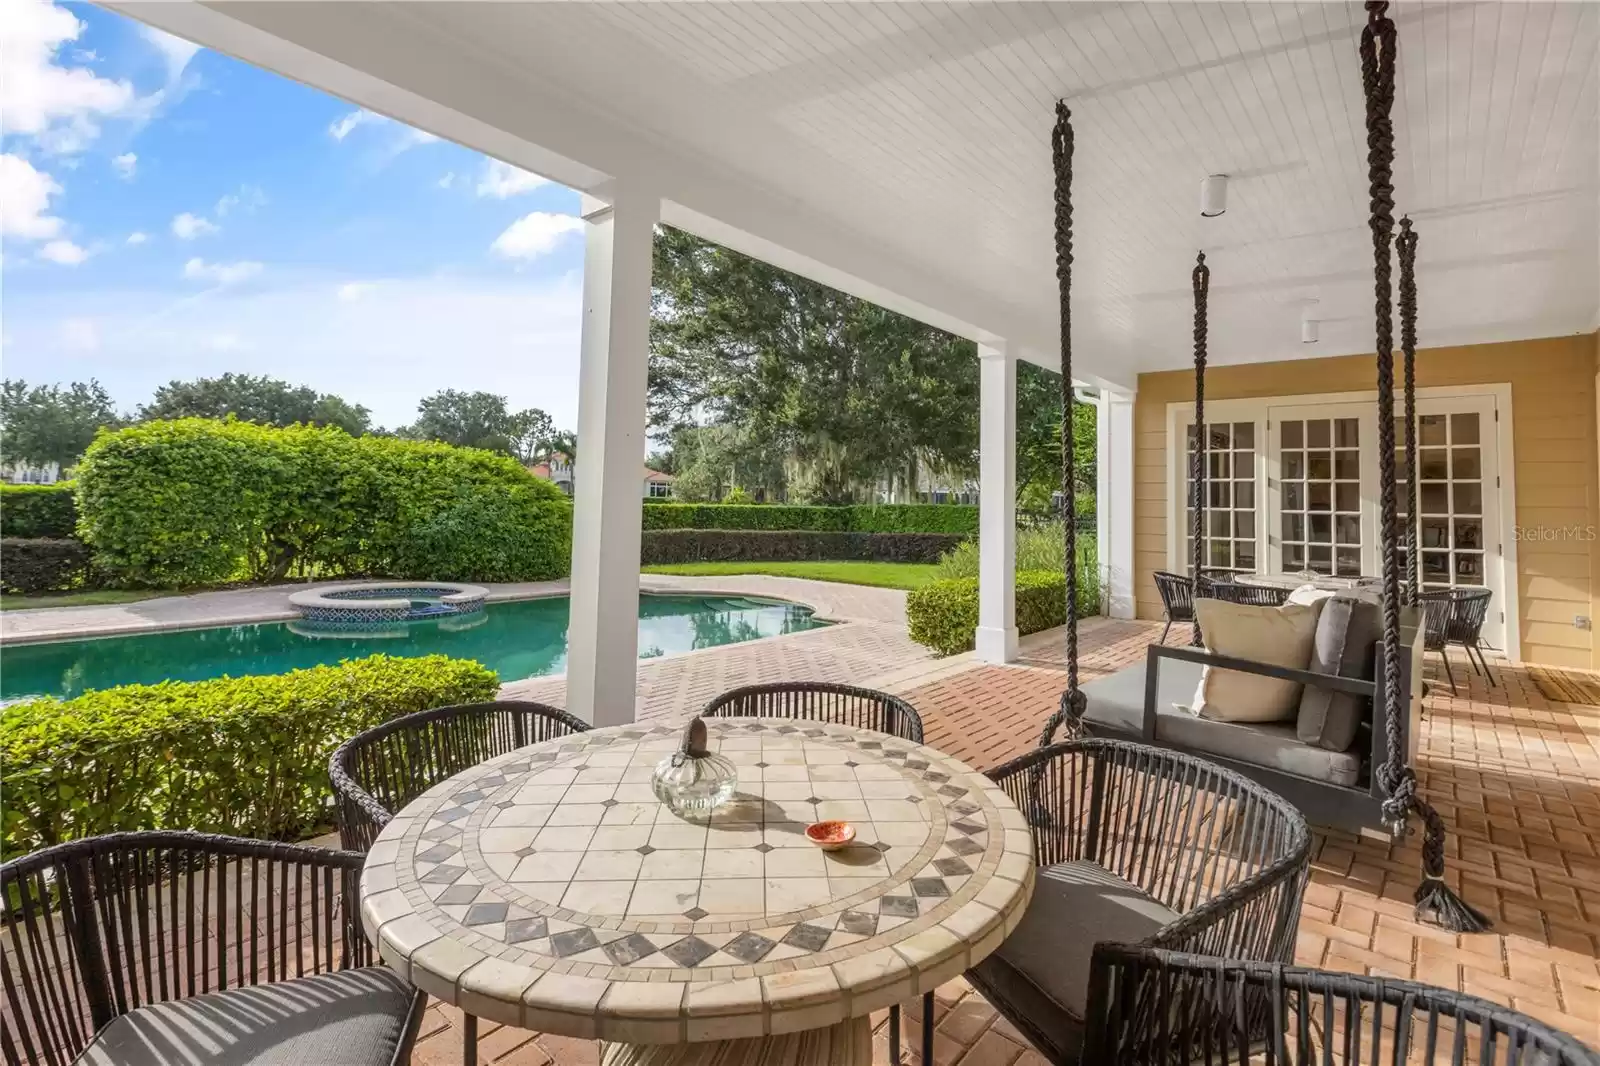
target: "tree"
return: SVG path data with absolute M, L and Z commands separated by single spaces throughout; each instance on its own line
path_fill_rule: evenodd
M 537 461 L 542 451 L 555 434 L 553 419 L 541 409 L 531 408 L 512 415 L 508 425 L 508 437 L 512 447 L 511 454 L 525 464 Z
M 153 401 L 139 409 L 140 421 L 194 417 L 222 419 L 232 415 L 243 421 L 281 427 L 297 424 L 338 427 L 357 437 L 370 429 L 370 411 L 332 394 L 320 394 L 306 386 L 294 386 L 283 380 L 244 374 L 226 373 L 216 378 L 201 378 L 191 381 L 173 381 L 157 389 Z
M 95 379 L 86 383 L 74 382 L 65 387 L 37 385 L 31 387 L 23 380 L 5 380 L 0 386 L 0 462 L 43 465 L 53 462 L 65 469 L 75 464 L 102 427 L 115 427 L 120 423 L 108 393 Z
M 1023 361 L 1018 367 L 1017 388 L 1017 457 L 1016 488 L 1019 505 L 1028 510 L 1041 511 L 1048 509 L 1053 495 L 1061 490 L 1061 376 L 1057 373 Z M 1074 488 L 1077 498 L 1092 498 L 1097 490 L 1096 451 L 1096 409 L 1088 404 L 1073 403 Z

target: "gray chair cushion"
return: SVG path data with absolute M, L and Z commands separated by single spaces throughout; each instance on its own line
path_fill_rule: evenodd
M 980 978 L 992 981 L 1002 996 L 1013 997 L 1011 1005 L 1032 1018 L 1067 1015 L 1081 1023 L 1086 1013 L 1092 949 L 1097 942 L 1137 943 L 1147 939 L 1179 916 L 1137 887 L 1095 863 L 1074 860 L 1038 870 L 1034 893 L 1021 922 L 993 956 L 978 966 Z
M 1286 723 L 1232 723 L 1201 718 L 1177 706 L 1191 703 L 1203 669 L 1200 664 L 1170 659 L 1161 661 L 1158 678 L 1156 739 L 1163 744 L 1181 750 L 1214 755 L 1341 786 L 1354 786 L 1360 778 L 1361 758 L 1355 751 L 1332 751 L 1301 742 L 1294 725 Z M 1141 663 L 1082 685 L 1087 702 L 1086 718 L 1091 725 L 1128 736 L 1142 736 L 1146 666 Z
M 1309 670 L 1319 674 L 1371 680 L 1374 667 L 1374 643 L 1381 635 L 1381 609 L 1370 601 L 1341 594 L 1325 601 L 1317 626 Z M 1302 692 L 1296 723 L 1297 738 L 1307 744 L 1337 752 L 1347 751 L 1354 742 L 1361 723 L 1371 715 L 1370 701 L 1356 695 L 1305 685 Z
M 77 1066 L 390 1066 L 407 1035 L 415 990 L 389 969 L 375 966 L 191 997 L 147 1006 L 116 1018 L 99 1033 L 76 1061 Z

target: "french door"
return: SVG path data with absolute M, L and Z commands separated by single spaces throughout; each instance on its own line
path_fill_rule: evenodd
M 1275 406 L 1269 409 L 1268 494 L 1269 561 L 1273 572 L 1308 572 L 1337 577 L 1356 577 L 1377 573 L 1376 415 L 1369 403 Z

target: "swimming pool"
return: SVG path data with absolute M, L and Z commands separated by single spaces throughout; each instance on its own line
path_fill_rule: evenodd
M 0 647 L 0 697 L 7 701 L 39 695 L 70 697 L 87 690 L 126 684 L 274 673 L 380 653 L 401 656 L 436 654 L 478 660 L 508 682 L 565 670 L 569 600 L 561 597 L 491 604 L 472 624 L 453 619 L 409 622 L 399 631 L 362 634 L 296 632 L 297 624 L 280 622 Z M 815 619 L 809 607 L 740 597 L 640 595 L 639 658 L 648 658 L 811 629 L 827 624 Z

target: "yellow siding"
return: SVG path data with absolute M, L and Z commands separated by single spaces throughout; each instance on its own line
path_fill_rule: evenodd
M 1517 525 L 1600 527 L 1600 334 L 1419 351 L 1416 380 L 1420 388 L 1509 383 L 1512 393 Z M 1522 660 L 1553 665 L 1600 669 L 1600 646 L 1593 631 L 1575 628 L 1574 616 L 1600 614 L 1600 541 L 1575 540 L 1523 541 L 1517 545 Z M 1193 399 L 1193 371 L 1140 374 L 1135 413 L 1135 541 L 1136 593 L 1139 617 L 1160 617 L 1161 607 L 1151 574 L 1166 567 L 1167 453 L 1167 404 Z M 1374 361 L 1369 355 L 1208 368 L 1206 398 L 1218 400 L 1368 391 L 1374 388 Z

